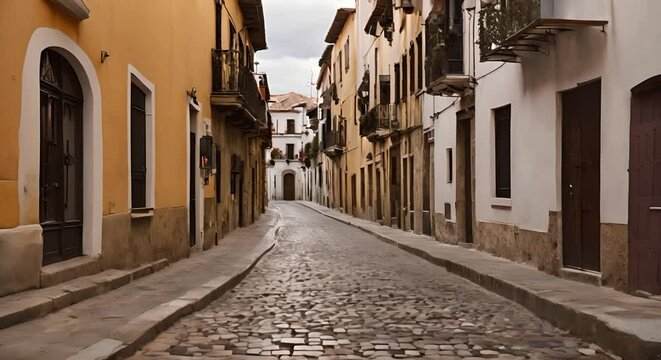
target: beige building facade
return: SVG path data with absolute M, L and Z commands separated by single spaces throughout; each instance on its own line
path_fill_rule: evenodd
M 339 208 L 350 214 L 421 234 L 432 234 L 433 192 L 433 150 L 431 124 L 423 122 L 424 86 L 422 18 L 418 10 L 407 15 L 408 9 L 393 9 L 393 3 L 380 1 L 373 2 L 357 1 L 355 9 L 339 9 L 325 42 L 331 44 L 320 60 L 321 69 L 318 85 L 321 94 L 322 132 L 326 132 L 322 146 L 326 157 L 322 159 L 329 183 L 327 187 L 329 201 L 321 203 L 334 208 Z M 389 23 L 387 36 L 380 23 Z
M 32 0 L 3 2 L 0 6 L 0 41 L 4 48 L 0 66 L 6 84 L 0 97 L 3 106 L 0 163 L 0 296 L 41 286 L 41 274 L 45 267 L 85 263 L 93 271 L 114 268 L 129 268 L 162 259 L 174 261 L 216 244 L 225 233 L 254 221 L 264 209 L 265 198 L 250 194 L 264 194 L 263 146 L 270 144 L 266 103 L 268 93 L 264 80 L 261 89 L 251 70 L 254 52 L 266 48 L 260 1 L 165 1 Z

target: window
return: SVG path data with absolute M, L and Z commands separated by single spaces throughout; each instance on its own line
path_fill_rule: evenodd
M 495 156 L 496 198 L 511 198 L 511 121 L 511 105 L 506 106 L 494 110 Z
M 402 57 L 402 63 L 401 61 L 402 67 L 401 76 L 402 80 L 401 91 L 401 98 L 405 101 L 406 101 L 407 89 L 408 89 L 407 80 L 408 76 L 407 57 L 405 53 Z
M 146 208 L 146 146 L 145 142 L 146 138 L 146 95 L 137 85 L 132 83 L 131 86 L 131 123 L 130 127 L 131 139 L 131 197 L 132 203 L 131 207 L 134 209 Z
M 417 41 L 417 90 L 422 90 L 423 84 L 423 50 L 422 37 L 422 33 L 420 33 L 417 38 L 416 43 Z
M 452 148 L 448 148 L 446 149 L 446 153 L 447 163 L 446 161 L 447 167 L 447 183 L 452 183 L 453 181 L 453 152 Z
M 415 65 L 416 67 L 415 54 L 414 44 L 412 41 L 410 45 L 409 56 L 409 64 L 410 72 L 409 79 L 410 90 L 411 94 L 414 94 L 416 89 L 415 84 Z
M 341 84 L 343 75 L 342 66 L 342 51 L 340 51 L 338 55 L 338 59 L 337 61 L 339 69 L 338 71 L 339 73 L 339 81 Z
M 287 119 L 287 130 L 286 128 L 287 134 L 294 134 L 295 132 L 295 120 L 293 119 Z
M 395 87 L 394 91 L 395 97 L 394 95 L 395 100 L 395 104 L 398 104 L 401 97 L 400 94 L 400 83 L 401 79 L 400 72 L 400 64 L 395 64 L 394 67 L 394 83 Z
M 155 200 L 154 181 L 155 167 L 154 152 L 154 118 L 155 86 L 135 68 L 129 64 L 128 70 L 127 95 L 128 146 L 129 180 L 129 205 L 131 209 L 153 209 Z
M 294 144 L 286 144 L 286 155 L 287 159 L 291 160 L 295 158 L 294 151 Z
M 215 24 L 216 32 L 215 37 L 216 49 L 222 49 L 222 8 L 220 4 L 216 2 L 215 11 Z
M 379 62 L 378 64 L 379 49 L 375 47 L 374 56 L 374 80 L 373 84 L 374 104 L 380 103 L 379 102 L 379 95 L 377 89 L 378 89 L 379 81 Z
M 344 46 L 344 69 L 347 73 L 348 72 L 350 61 L 350 47 L 349 38 L 347 38 L 347 40 Z

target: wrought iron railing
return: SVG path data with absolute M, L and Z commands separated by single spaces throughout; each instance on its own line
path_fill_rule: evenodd
M 381 131 L 385 133 L 398 129 L 398 122 L 396 118 L 396 110 L 395 106 L 388 104 L 378 104 L 370 110 L 366 115 L 360 117 L 360 135 L 362 136 L 369 137 L 378 131 Z
M 426 61 L 427 71 L 427 85 L 430 85 L 443 76 L 449 74 L 464 74 L 463 57 L 463 19 L 460 17 L 448 20 L 444 12 L 434 12 L 429 15 L 426 22 L 427 30 L 427 57 Z
M 540 19 L 541 13 L 542 0 L 498 0 L 492 4 L 483 5 L 479 15 L 479 26 L 480 28 L 479 41 L 480 50 L 483 58 L 496 47 L 500 46 L 504 41 L 531 24 L 536 20 Z
M 250 111 L 257 120 L 263 125 L 267 126 L 266 111 L 266 104 L 261 96 L 257 82 L 251 70 L 247 67 L 241 64 L 238 51 L 232 50 L 223 50 L 213 49 L 212 54 L 212 92 L 216 94 L 241 95 L 245 101 Z
M 327 149 L 335 147 L 344 148 L 346 144 L 344 132 L 336 130 L 329 130 L 324 133 L 323 140 L 323 149 Z

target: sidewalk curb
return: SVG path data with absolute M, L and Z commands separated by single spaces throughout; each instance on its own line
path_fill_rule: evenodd
M 220 276 L 202 285 L 193 288 L 178 298 L 162 304 L 143 313 L 126 324 L 115 329 L 108 338 L 99 341 L 71 356 L 66 360 L 87 360 L 120 359 L 126 358 L 135 353 L 138 349 L 151 341 L 181 318 L 205 307 L 241 282 L 267 253 L 274 248 L 280 235 L 283 224 L 279 211 L 275 209 L 276 215 L 271 228 L 263 237 L 271 241 L 255 258 L 250 260 L 249 264 L 234 268 L 235 273 L 231 276 L 226 275 Z
M 661 360 L 661 342 L 646 341 L 633 334 L 625 332 L 611 326 L 606 322 L 593 315 L 587 310 L 577 310 L 565 304 L 551 301 L 541 293 L 536 293 L 529 289 L 487 273 L 481 273 L 470 267 L 446 258 L 436 257 L 426 251 L 396 241 L 389 237 L 336 216 L 329 212 L 302 202 L 298 203 L 325 216 L 340 222 L 354 227 L 374 236 L 385 243 L 395 246 L 411 254 L 419 257 L 435 265 L 444 267 L 450 272 L 460 276 L 488 290 L 523 306 L 539 317 L 562 329 L 566 330 L 577 336 L 587 339 L 606 349 L 615 353 L 625 359 L 640 360 L 646 359 L 653 360 Z
M 169 263 L 167 259 L 162 259 L 133 269 L 125 270 L 110 269 L 91 275 L 84 276 L 44 288 L 30 290 L 10 295 L 0 299 L 0 329 L 6 328 L 43 317 L 85 300 L 104 294 L 128 284 L 133 281 L 150 274 L 155 273 L 167 267 Z

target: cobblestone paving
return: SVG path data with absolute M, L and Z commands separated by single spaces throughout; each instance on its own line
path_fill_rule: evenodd
M 575 338 L 539 319 L 520 306 L 484 290 L 461 278 L 380 241 L 366 233 L 324 217 L 300 205 L 279 203 L 286 222 L 283 239 L 240 285 L 205 309 L 181 320 L 136 354 L 135 359 L 153 358 L 172 359 L 229 357 L 246 358 L 269 356 L 281 359 L 384 359 L 419 358 L 444 360 L 501 358 L 514 359 L 612 359 L 597 346 Z

